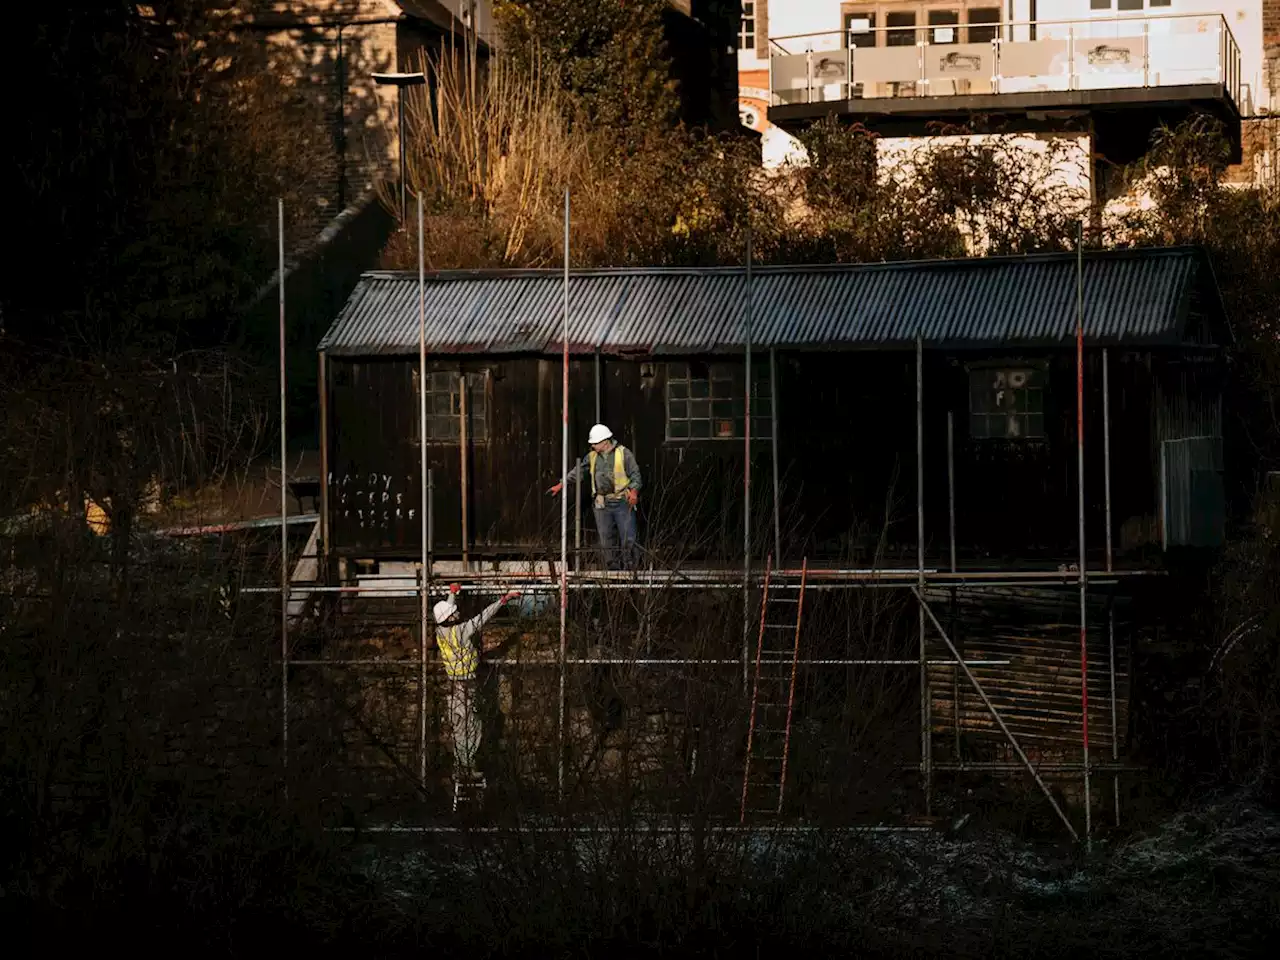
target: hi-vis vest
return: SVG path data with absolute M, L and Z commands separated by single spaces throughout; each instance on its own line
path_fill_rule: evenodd
M 478 668 L 479 654 L 476 646 L 463 640 L 461 628 L 454 626 L 437 633 L 437 644 L 447 676 L 451 679 L 473 679 Z
M 625 469 L 624 454 L 624 447 L 619 444 L 614 447 L 613 468 L 613 494 L 621 494 L 630 482 Z M 597 488 L 595 468 L 598 456 L 594 450 L 589 453 L 589 469 L 591 477 L 591 486 L 593 499 L 597 494 Z

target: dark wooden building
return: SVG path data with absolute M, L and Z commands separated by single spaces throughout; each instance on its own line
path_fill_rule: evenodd
M 774 545 L 774 496 L 783 555 L 826 565 L 915 565 L 919 341 L 925 548 L 931 565 L 943 568 L 953 546 L 962 567 L 1070 563 L 1077 557 L 1076 357 L 1077 271 L 1074 254 L 895 264 L 762 267 L 748 286 L 742 269 L 617 269 L 573 272 L 569 288 L 569 456 L 582 456 L 589 425 L 602 420 L 637 454 L 644 477 L 640 532 L 651 563 L 740 564 L 743 541 L 747 316 L 750 298 L 752 357 L 751 493 L 753 538 L 760 560 Z M 1230 333 L 1208 263 L 1197 249 L 1175 248 L 1086 254 L 1083 266 L 1086 527 L 1090 551 L 1100 556 L 1110 538 L 1118 563 L 1155 563 L 1167 547 L 1216 544 L 1223 532 L 1222 381 Z M 431 274 L 425 286 L 427 433 L 434 556 L 491 560 L 558 556 L 560 507 L 545 491 L 561 475 L 562 279 L 556 270 Z M 320 345 L 325 470 L 323 548 L 338 558 L 412 559 L 420 554 L 418 278 L 410 273 L 367 273 Z M 589 548 L 595 537 L 588 506 L 573 537 Z
M 794 587 L 801 557 L 809 563 L 801 671 L 795 686 L 794 809 L 877 817 L 937 774 L 1024 770 L 1011 745 L 1015 737 L 1045 775 L 1078 799 L 1085 688 L 1095 776 L 1129 760 L 1130 708 L 1144 682 L 1135 655 L 1172 615 L 1168 598 L 1190 580 L 1159 575 L 1177 550 L 1198 556 L 1224 539 L 1223 400 L 1230 332 L 1205 254 L 1178 247 L 1075 255 L 1069 254 L 896 264 L 760 267 L 748 282 L 743 269 L 619 269 L 572 272 L 568 287 L 570 457 L 584 454 L 589 426 L 601 419 L 635 452 L 645 477 L 639 515 L 645 558 L 660 586 L 682 576 L 694 587 L 669 606 L 607 589 L 572 595 L 566 654 L 574 737 L 613 749 L 627 724 L 668 738 L 659 795 L 691 770 L 681 749 L 714 729 L 732 757 L 745 708 L 735 693 L 748 665 L 743 624 L 773 627 L 738 585 L 743 567 L 748 383 L 751 391 L 750 492 L 753 569 L 780 550 Z M 323 433 L 322 578 L 392 593 L 349 602 L 354 618 L 416 626 L 415 563 L 422 555 L 422 443 L 431 475 L 429 514 L 434 572 L 486 593 L 506 569 L 547 600 L 556 580 L 526 563 L 560 557 L 561 504 L 546 492 L 562 471 L 564 277 L 557 270 L 430 274 L 421 301 L 416 274 L 367 273 L 320 345 Z M 503 749 L 523 758 L 559 736 L 550 727 L 557 637 L 532 621 L 495 669 L 511 717 L 527 708 L 542 733 L 503 733 Z M 1071 566 L 1079 561 L 1076 323 L 1083 318 L 1087 611 Z M 586 496 L 570 501 L 569 540 L 590 551 L 596 537 Z M 915 584 L 944 627 L 926 626 L 909 591 L 845 589 Z M 969 663 L 980 698 L 953 666 L 952 642 Z M 736 811 L 744 772 L 717 786 Z M 612 666 L 643 651 L 653 671 Z M 424 378 L 418 360 L 420 308 L 427 355 Z M 705 670 L 724 670 L 721 687 L 705 684 Z M 608 586 L 590 574 L 574 581 L 585 588 Z M 1119 804 L 1119 772 L 1108 779 Z

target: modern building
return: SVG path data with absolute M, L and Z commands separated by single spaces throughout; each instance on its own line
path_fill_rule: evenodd
M 1141 155 L 1154 128 L 1200 110 L 1219 117 L 1237 138 L 1241 120 L 1268 115 L 1280 107 L 1280 3 L 1276 0 L 1012 0 L 1007 4 L 978 0 L 933 4 L 871 0 L 759 0 L 744 7 L 744 42 L 740 65 L 744 101 L 753 107 L 768 94 L 767 122 L 792 131 L 831 113 L 890 136 L 926 136 L 941 123 L 986 123 L 1004 131 L 1088 133 L 1094 150 L 1122 163 Z

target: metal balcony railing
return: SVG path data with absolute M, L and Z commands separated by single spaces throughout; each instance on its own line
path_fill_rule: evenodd
M 1169 14 L 1068 21 L 1022 21 L 878 27 L 770 39 L 770 85 L 772 105 L 822 103 L 860 99 L 906 98 L 1219 85 L 1237 107 L 1241 102 L 1240 50 L 1224 18 L 1218 14 L 1192 15 Z

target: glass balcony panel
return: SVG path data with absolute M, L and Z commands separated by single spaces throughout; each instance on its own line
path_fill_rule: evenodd
M 1239 104 L 1239 49 L 1220 15 L 1112 16 L 1091 20 L 1049 22 L 1004 24 L 984 22 L 1002 12 L 993 7 L 970 10 L 966 16 L 947 8 L 892 12 L 878 28 L 871 15 L 846 17 L 845 30 L 772 40 L 772 87 L 775 104 L 821 103 L 854 98 L 891 98 L 1059 92 L 1223 84 L 1229 97 Z
M 1001 42 L 999 49 L 999 93 L 1047 92 L 1069 90 L 1071 75 L 1070 42 L 1066 39 L 1046 38 L 1029 41 Z
M 919 50 L 913 46 L 905 47 L 890 47 L 859 49 L 854 52 L 854 82 L 861 84 L 864 98 L 919 96 L 920 64 Z
M 1144 39 L 1139 29 L 1138 34 L 1101 36 L 1076 37 L 1074 47 L 1074 65 L 1076 76 L 1076 89 L 1106 89 L 1143 87 Z
M 989 43 L 966 43 L 962 44 L 932 45 L 924 48 L 925 74 L 927 81 L 927 96 L 988 94 L 993 92 L 992 78 L 995 72 L 995 47 Z

